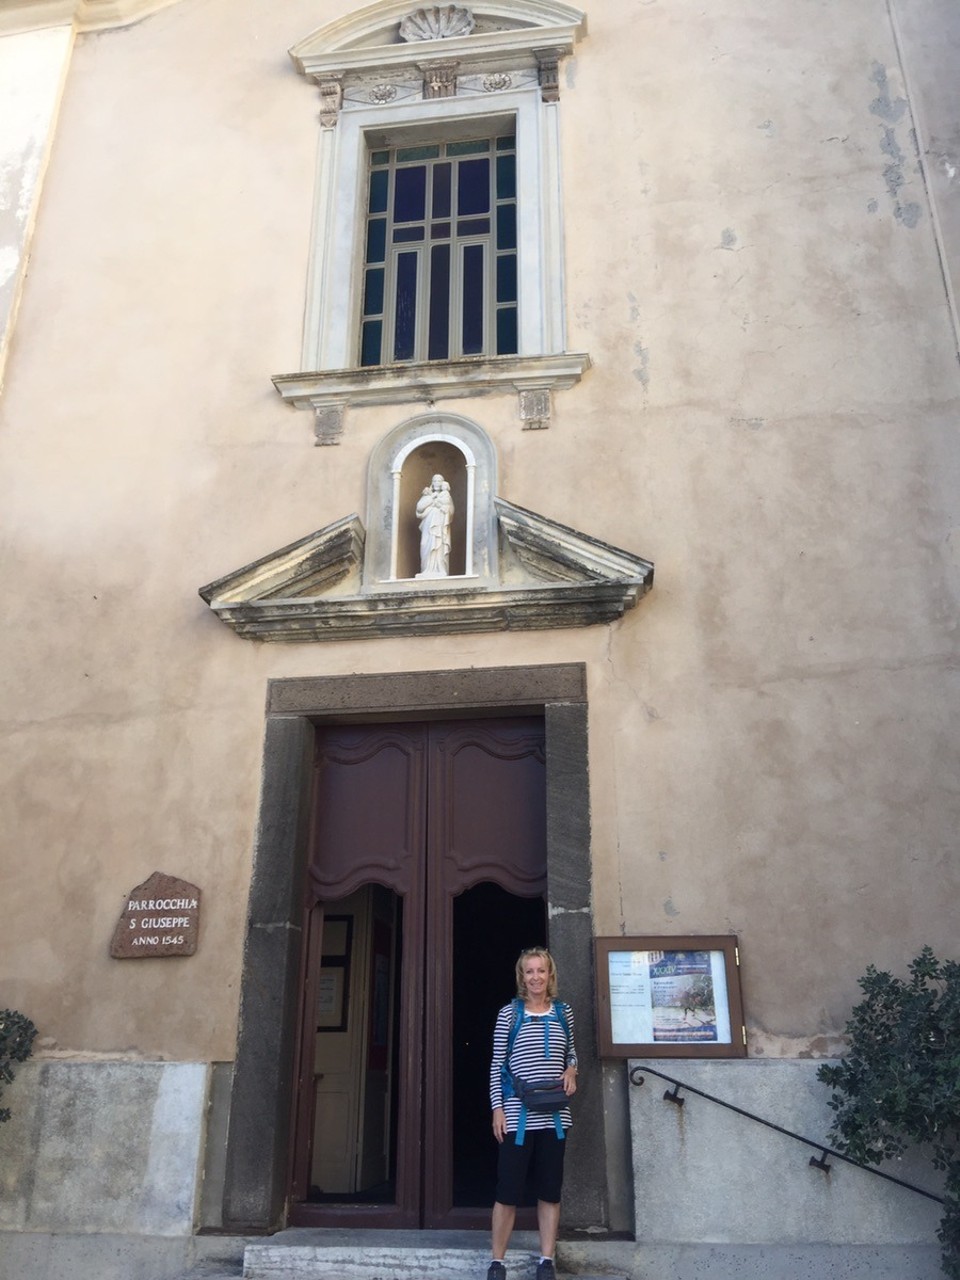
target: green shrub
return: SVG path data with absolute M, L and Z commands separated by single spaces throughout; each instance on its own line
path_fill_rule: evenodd
M 37 1033 L 37 1029 L 28 1017 L 15 1011 L 5 1009 L 0 1012 L 0 1096 L 4 1086 L 13 1081 L 14 1073 L 11 1063 L 25 1062 L 31 1054 L 33 1041 Z M 10 1118 L 10 1108 L 0 1108 L 0 1124 Z
M 928 1144 L 935 1168 L 945 1172 L 945 1208 L 937 1234 L 942 1247 L 942 1271 L 953 1280 L 960 1280 L 960 963 L 938 960 L 928 946 L 909 965 L 910 979 L 905 981 L 870 966 L 859 983 L 865 997 L 854 1009 L 846 1028 L 850 1051 L 838 1064 L 820 1066 L 817 1077 L 835 1090 L 828 1103 L 836 1114 L 829 1140 L 842 1152 L 867 1165 L 900 1155 L 910 1143 Z

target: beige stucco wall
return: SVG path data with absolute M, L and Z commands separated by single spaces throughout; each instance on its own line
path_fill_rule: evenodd
M 595 909 L 597 932 L 738 932 L 752 1054 L 827 1052 L 869 961 L 898 967 L 925 942 L 949 952 L 960 802 L 956 781 L 957 412 L 960 400 L 956 339 L 886 3 L 771 0 L 703 5 L 605 0 L 589 11 L 589 34 L 562 73 L 569 349 L 590 352 L 594 367 L 577 388 L 557 396 L 549 431 L 521 432 L 514 396 L 451 403 L 494 437 L 505 498 L 656 561 L 657 586 L 634 613 L 606 629 L 278 647 L 238 640 L 196 597 L 197 587 L 364 505 L 365 462 L 378 439 L 419 406 L 350 410 L 341 446 L 314 449 L 311 416 L 284 406 L 269 379 L 298 366 L 318 127 L 318 92 L 294 73 L 284 50 L 344 7 L 315 0 L 186 0 L 122 32 L 80 36 L 73 55 L 0 408 L 0 508 L 4 612 L 0 748 L 7 899 L 2 1000 L 36 1019 L 44 1051 L 212 1060 L 233 1057 L 244 912 L 257 810 L 265 686 L 270 677 L 579 661 L 588 665 Z M 191 960 L 111 962 L 108 943 L 127 891 L 157 868 L 200 884 L 205 894 L 200 951 Z

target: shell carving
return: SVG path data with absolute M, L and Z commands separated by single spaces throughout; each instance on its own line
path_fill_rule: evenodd
M 475 21 L 472 12 L 464 6 L 450 4 L 425 7 L 413 11 L 400 22 L 399 33 L 404 42 L 440 39 L 468 35 L 474 29 Z

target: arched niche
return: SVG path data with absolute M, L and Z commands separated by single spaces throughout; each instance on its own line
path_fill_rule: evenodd
M 411 590 L 432 590 L 490 583 L 497 579 L 495 497 L 496 487 L 496 455 L 489 437 L 476 423 L 458 415 L 435 413 L 412 418 L 390 431 L 373 450 L 369 463 L 363 589 L 370 592 L 409 583 Z M 448 577 L 427 579 L 417 577 L 420 568 L 418 498 L 437 473 L 450 483 L 455 510 L 451 530 L 450 571 Z

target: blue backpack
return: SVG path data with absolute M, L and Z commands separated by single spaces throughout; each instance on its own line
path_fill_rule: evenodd
M 523 1000 L 515 998 L 510 1002 L 513 1009 L 513 1020 L 508 1037 L 504 1062 L 501 1065 L 501 1080 L 502 1096 L 504 1101 L 519 1096 L 514 1078 L 509 1068 L 509 1060 L 521 1027 L 527 1016 L 525 1012 Z M 570 1030 L 565 1011 L 567 1007 L 560 1001 L 554 999 L 551 1011 L 544 1020 L 545 1054 L 549 1057 L 549 1018 L 555 1016 L 562 1028 L 568 1047 L 570 1040 Z M 528 1108 L 524 1101 L 521 1108 L 515 1139 L 515 1145 L 524 1145 Z M 557 1138 L 564 1141 L 565 1135 L 558 1108 L 552 1111 Z

